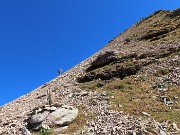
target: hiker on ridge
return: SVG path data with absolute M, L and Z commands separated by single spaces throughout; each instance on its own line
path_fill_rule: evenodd
M 61 69 L 58 70 L 59 76 L 63 70 Z

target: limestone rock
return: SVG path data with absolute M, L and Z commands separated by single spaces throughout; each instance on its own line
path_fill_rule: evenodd
M 149 117 L 151 115 L 146 112 L 142 112 L 142 113 L 144 116 L 148 116 Z
M 70 106 L 65 106 L 61 108 L 59 108 L 53 112 L 48 115 L 47 120 L 47 124 L 50 126 L 58 125 L 61 126 L 69 125 L 73 120 L 75 120 L 78 114 L 78 109 L 74 108 Z
M 33 115 L 30 120 L 30 123 L 32 126 L 41 122 L 44 121 L 49 113 L 50 112 L 46 111 L 45 112 Z

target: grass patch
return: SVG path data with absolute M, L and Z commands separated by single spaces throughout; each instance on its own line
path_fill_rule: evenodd
M 80 88 L 83 89 L 87 90 L 88 91 L 95 91 L 97 88 L 97 81 L 95 80 L 92 81 L 84 83 L 80 83 Z
M 39 135 L 49 135 L 53 134 L 53 130 L 51 129 L 44 129 L 40 131 Z
M 96 89 L 100 91 L 103 90 L 111 94 L 107 94 L 114 97 L 110 99 L 112 103 L 111 109 L 118 111 L 123 111 L 129 114 L 137 116 L 142 116 L 142 112 L 146 112 L 150 114 L 153 118 L 160 122 L 165 121 L 175 122 L 180 128 L 180 100 L 178 99 L 174 99 L 174 97 L 180 97 L 180 87 L 176 86 L 169 88 L 168 93 L 168 97 L 170 97 L 174 103 L 174 105 L 170 110 L 170 107 L 165 105 L 165 104 L 156 98 L 157 93 L 158 95 L 157 90 L 152 88 L 150 83 L 148 81 L 149 77 L 146 77 L 146 80 L 135 80 L 135 76 L 130 76 L 132 77 L 126 77 L 125 79 L 121 80 L 120 79 L 112 81 L 104 86 L 100 89 Z M 123 107 L 119 107 L 120 104 Z
M 83 87 L 88 89 L 89 90 L 101 92 L 106 91 L 107 94 L 110 98 L 111 103 L 112 101 L 111 109 L 118 111 L 123 111 L 129 114 L 137 116 L 142 116 L 142 112 L 146 112 L 150 114 L 154 119 L 160 122 L 167 122 L 165 121 L 174 122 L 178 125 L 179 129 L 180 127 L 180 87 L 178 86 L 170 86 L 167 92 L 168 97 L 174 102 L 173 107 L 166 106 L 157 96 L 158 92 L 156 88 L 152 86 L 151 82 L 152 78 L 148 76 L 141 78 L 138 79 L 136 75 L 131 75 L 133 76 L 125 77 L 123 80 L 119 79 L 110 80 L 110 81 L 100 88 L 96 87 L 97 80 L 81 84 Z M 91 117 L 91 118 L 96 116 L 94 116 L 88 115 Z M 162 71 L 166 73 L 166 68 L 165 71 Z
M 169 73 L 170 72 L 172 71 L 168 68 L 165 68 L 160 70 L 156 73 L 156 76 L 160 76 L 158 77 L 163 76 Z

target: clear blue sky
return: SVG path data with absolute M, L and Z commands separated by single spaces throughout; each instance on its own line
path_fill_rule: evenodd
M 31 91 L 44 83 L 49 81 L 58 75 L 57 70 L 61 67 L 65 72 L 72 67 L 93 54 L 107 44 L 107 42 L 135 23 L 140 19 L 159 9 L 175 9 L 180 7 L 180 0 L 28 0 L 1 0 L 0 3 L 0 106 L 13 100 Z

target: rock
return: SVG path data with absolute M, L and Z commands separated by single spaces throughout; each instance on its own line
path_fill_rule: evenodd
M 43 123 L 41 125 L 42 129 L 49 129 L 51 128 L 47 125 Z
M 167 135 L 165 130 L 160 123 L 157 122 L 157 131 L 158 133 L 156 134 L 161 135 Z
M 172 97 L 176 100 L 178 100 L 180 98 L 176 96 Z
M 71 98 L 73 97 L 73 93 L 70 93 L 68 97 Z
M 112 50 L 106 50 L 102 52 L 98 55 L 98 56 L 91 64 L 91 66 L 86 70 L 88 71 L 89 69 L 89 71 L 94 69 L 95 68 L 99 67 L 112 62 L 117 60 L 118 58 L 118 51 Z
M 122 108 L 122 105 L 120 104 L 117 106 L 120 108 Z
M 40 131 L 42 129 L 50 129 L 50 128 L 46 123 L 42 122 L 43 123 L 37 124 L 32 128 L 34 131 Z
M 78 96 L 85 96 L 89 94 L 87 91 L 83 90 L 82 91 L 74 93 L 73 95 Z
M 31 135 L 30 131 L 25 127 L 23 127 L 22 130 L 22 135 Z
M 88 92 L 86 91 L 81 91 L 80 94 L 82 96 L 84 96 L 88 95 Z
M 47 124 L 50 126 L 56 126 L 54 125 L 64 126 L 68 125 L 74 120 L 75 120 L 78 114 L 78 109 L 74 108 L 70 106 L 65 106 L 61 108 L 59 108 L 53 112 L 48 115 L 47 120 Z
M 57 108 L 53 106 L 49 109 L 52 111 L 55 111 Z
M 39 108 L 39 109 L 35 111 L 36 114 L 42 111 L 42 108 Z
M 32 126 L 41 122 L 44 121 L 49 113 L 50 112 L 46 111 L 45 112 L 33 115 L 30 120 L 30 123 Z
M 64 126 L 59 128 L 54 129 L 54 132 L 59 132 L 63 130 L 68 128 L 68 126 Z
M 142 112 L 142 113 L 144 116 L 148 116 L 149 117 L 151 115 L 146 112 Z
M 164 101 L 165 105 L 173 105 L 173 103 L 170 98 L 166 97 L 168 98 L 164 98 Z
M 176 123 L 173 122 L 172 125 L 173 129 L 174 129 L 179 132 L 180 130 L 177 126 Z

